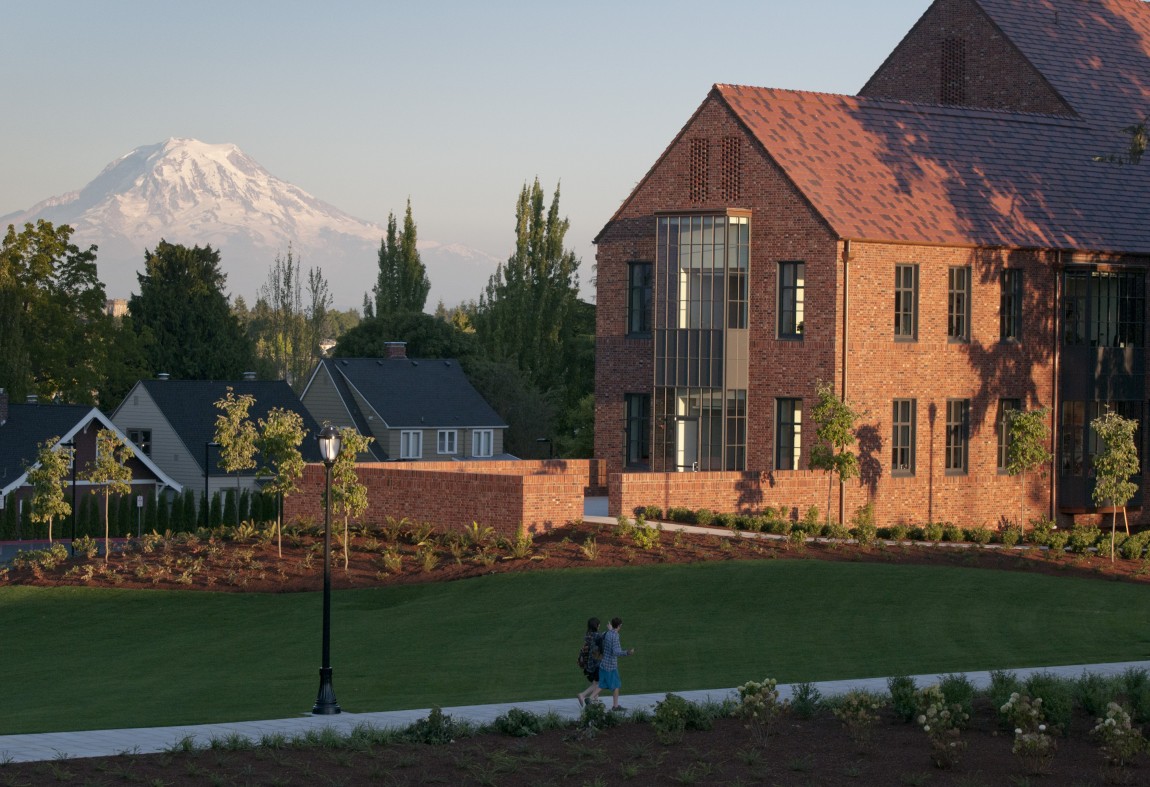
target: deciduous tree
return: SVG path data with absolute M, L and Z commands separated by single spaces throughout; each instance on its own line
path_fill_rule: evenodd
M 214 403 L 222 412 L 216 419 L 214 439 L 220 445 L 218 465 L 226 473 L 237 473 L 256 468 L 255 456 L 258 433 L 248 414 L 256 399 L 250 394 L 235 395 L 233 387 L 228 386 L 224 397 Z M 235 501 L 239 498 L 240 479 L 237 474 L 236 481 Z
M 265 419 L 259 420 L 259 433 L 256 444 L 263 464 L 257 474 L 266 479 L 264 491 L 275 495 L 277 503 L 276 514 L 276 528 L 278 553 L 282 558 L 282 515 L 284 498 L 297 490 L 296 482 L 303 474 L 305 464 L 299 448 L 306 436 L 303 420 L 299 413 L 279 408 L 272 408 Z
M 47 524 L 48 541 L 53 541 L 53 525 L 55 518 L 69 515 L 73 509 L 64 497 L 63 480 L 68 475 L 74 456 L 74 448 L 58 445 L 60 437 L 53 437 L 39 445 L 35 464 L 28 472 L 28 482 L 32 487 L 31 510 L 31 518 L 33 522 Z
M 367 487 L 359 481 L 355 468 L 357 456 L 365 451 L 374 438 L 362 435 L 353 427 L 344 427 L 340 429 L 341 449 L 332 467 L 332 479 L 333 513 L 342 514 L 344 526 L 343 535 L 344 568 L 346 572 L 349 566 L 350 518 L 360 516 L 368 507 Z
M 1035 410 L 1011 410 L 1006 413 L 1008 434 L 1006 471 L 1009 475 L 1021 477 L 1019 527 L 1024 529 L 1025 515 L 1025 475 L 1038 469 L 1051 461 L 1052 455 L 1046 447 L 1049 441 L 1049 430 L 1047 426 L 1048 408 Z
M 1128 534 L 1129 526 L 1126 517 L 1126 504 L 1134 495 L 1139 487 L 1130 478 L 1138 473 L 1139 465 L 1137 447 L 1134 437 L 1138 424 L 1136 420 L 1124 418 L 1114 411 L 1108 409 L 1103 415 L 1092 420 L 1091 426 L 1103 444 L 1103 451 L 1094 457 L 1095 486 L 1092 492 L 1092 500 L 1099 506 L 1112 506 L 1111 558 L 1114 559 L 1114 548 L 1117 508 L 1122 508 Z
M 859 415 L 835 394 L 832 386 L 828 383 L 820 383 L 816 389 L 817 401 L 811 415 L 815 428 L 815 442 L 810 451 L 808 466 L 812 469 L 819 469 L 838 476 L 839 485 L 859 474 L 858 457 L 849 449 L 857 443 L 854 430 Z M 828 483 L 827 521 L 830 522 L 831 500 L 833 485 Z
M 82 477 L 93 485 L 98 486 L 100 490 L 93 490 L 93 494 L 103 494 L 103 503 L 105 562 L 107 562 L 110 554 L 109 500 L 111 494 L 128 495 L 131 490 L 130 483 L 133 473 L 126 463 L 134 457 L 134 451 L 123 442 L 115 431 L 102 428 L 97 434 L 97 448 L 95 461 L 89 464 L 87 470 Z

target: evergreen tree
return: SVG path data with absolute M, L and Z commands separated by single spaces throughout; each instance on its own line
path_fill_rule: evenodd
M 220 270 L 220 255 L 209 246 L 188 248 L 161 240 L 154 251 L 145 251 L 145 272 L 138 275 L 140 291 L 128 300 L 133 328 L 141 338 L 148 367 L 157 372 L 163 371 L 181 379 L 234 379 L 249 369 L 253 362 L 253 347 L 230 308 L 225 291 L 226 275 Z
M 406 312 L 423 312 L 430 289 L 430 283 L 417 248 L 417 228 L 413 218 L 411 202 L 408 198 L 402 231 L 398 231 L 395 214 L 389 214 L 386 237 L 382 239 L 378 257 L 378 270 L 377 281 L 374 289 L 375 303 L 374 316 L 379 317 Z

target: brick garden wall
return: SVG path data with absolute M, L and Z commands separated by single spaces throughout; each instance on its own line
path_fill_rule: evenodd
M 812 504 L 825 514 L 827 502 L 828 478 L 823 472 L 793 471 L 782 474 L 748 472 L 630 473 L 611 474 L 609 481 L 609 512 L 611 516 L 633 515 L 636 508 L 651 505 L 661 507 L 665 513 L 669 507 L 708 508 L 717 512 L 760 512 L 769 506 L 799 519 Z M 837 508 L 837 487 L 832 491 L 834 504 Z
M 356 466 L 358 476 L 368 490 L 369 509 L 361 519 L 368 522 L 383 522 L 388 517 L 430 523 L 439 531 L 460 530 L 475 522 L 493 528 L 503 536 L 515 537 L 522 522 L 529 532 L 541 532 L 583 517 L 584 491 L 598 474 L 598 464 L 588 460 L 549 460 L 545 461 L 475 462 L 364 463 Z M 321 463 L 307 466 L 298 492 L 286 500 L 284 519 L 322 521 L 325 477 Z

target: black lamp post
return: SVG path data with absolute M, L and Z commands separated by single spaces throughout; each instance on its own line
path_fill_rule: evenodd
M 74 438 L 72 441 L 59 443 L 61 446 L 71 449 L 71 487 L 72 505 L 70 551 L 73 558 L 75 555 L 74 543 L 76 536 L 76 521 L 78 516 L 77 499 L 76 473 L 77 461 L 77 448 Z
M 209 494 L 210 466 L 209 461 L 210 449 L 220 447 L 220 443 L 213 441 L 205 442 L 204 461 L 205 483 L 204 510 L 204 525 L 207 529 L 211 527 Z
M 322 664 L 320 670 L 320 686 L 312 713 L 322 715 L 340 714 L 341 710 L 336 700 L 332 680 L 332 671 L 330 663 L 331 572 L 331 521 L 332 499 L 332 468 L 341 450 L 341 439 L 337 429 L 328 423 L 318 435 L 319 448 L 325 467 L 326 482 L 325 513 L 324 557 L 322 640 Z

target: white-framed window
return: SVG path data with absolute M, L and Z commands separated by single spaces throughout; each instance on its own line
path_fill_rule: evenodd
M 403 430 L 400 434 L 400 459 L 420 459 L 422 456 L 422 431 L 418 430 Z
M 472 455 L 479 457 L 489 457 L 493 455 L 493 430 L 489 429 L 477 429 L 472 432 Z
M 437 435 L 437 453 L 455 455 L 458 451 L 458 431 L 453 429 L 451 430 L 438 430 Z

